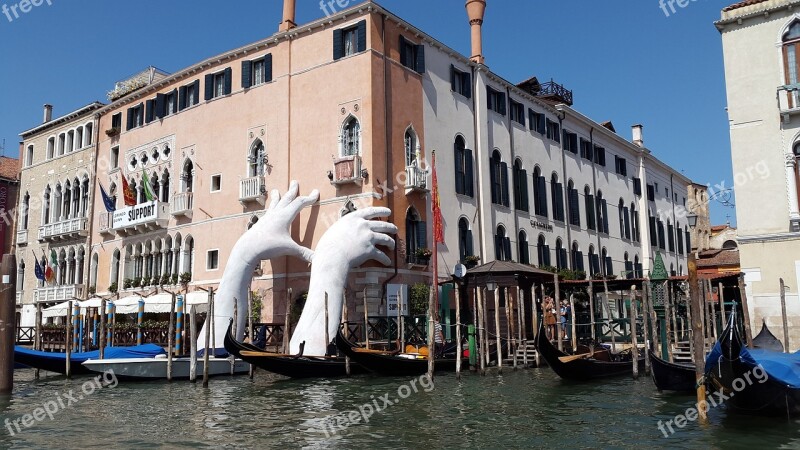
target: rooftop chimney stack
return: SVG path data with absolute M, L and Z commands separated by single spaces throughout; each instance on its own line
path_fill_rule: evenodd
M 52 114 L 53 106 L 49 104 L 45 104 L 44 107 L 43 123 L 46 123 L 52 120 Z
M 279 26 L 279 31 L 282 32 L 287 31 L 296 27 L 295 19 L 296 13 L 296 0 L 284 0 L 283 11 L 283 17 L 282 21 Z
M 632 139 L 634 144 L 640 147 L 644 147 L 643 134 L 643 125 L 638 124 L 632 126 Z
M 480 64 L 484 64 L 485 59 L 482 50 L 482 26 L 486 5 L 486 0 L 466 0 L 466 7 L 471 27 L 471 35 L 472 55 L 470 59 L 474 62 Z

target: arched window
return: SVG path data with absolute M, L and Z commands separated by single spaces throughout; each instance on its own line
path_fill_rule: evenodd
M 638 212 L 637 214 L 636 206 L 634 202 L 632 202 L 630 207 L 631 223 L 631 235 L 632 239 L 636 242 L 640 242 L 640 230 Z
M 495 241 L 495 250 L 496 260 L 503 261 L 511 261 L 511 249 L 510 238 L 507 237 L 505 227 L 499 224 L 496 230 Z
M 99 259 L 99 255 L 95 252 L 92 256 L 90 264 L 89 286 L 94 286 L 96 289 Z
M 490 177 L 491 197 L 492 203 L 499 205 L 508 206 L 510 205 L 509 198 L 507 172 L 507 164 L 503 162 L 499 151 L 495 150 L 490 159 Z
M 796 20 L 787 27 L 782 37 L 783 45 L 782 49 L 783 53 L 783 66 L 786 72 L 784 75 L 786 85 L 792 85 L 797 84 L 800 80 L 798 73 L 800 70 L 800 21 Z M 798 91 L 796 90 L 790 92 L 788 105 L 790 109 L 800 106 L 798 103 Z
M 54 198 L 53 203 L 52 222 L 58 222 L 62 220 L 62 187 L 60 183 L 56 185 Z
M 600 262 L 598 255 L 596 254 L 594 246 L 590 245 L 588 254 L 589 262 L 589 268 L 590 276 L 593 277 L 597 274 L 601 273 Z
M 110 275 L 109 286 L 114 283 L 117 283 L 117 287 L 119 290 L 122 286 L 119 285 L 120 265 L 120 261 L 121 257 L 119 249 L 115 249 L 113 253 L 112 258 L 110 270 Z
M 48 184 L 43 195 L 43 200 L 42 223 L 46 225 L 50 223 L 51 217 L 51 189 Z
M 604 246 L 601 251 L 601 259 L 603 263 L 603 271 L 605 276 L 613 275 L 613 261 L 611 257 L 608 253 Z
M 530 264 L 529 250 L 529 246 L 526 232 L 520 229 L 518 237 L 518 248 L 519 262 L 523 264 Z
M 459 260 L 464 262 L 467 256 L 473 256 L 473 238 L 472 233 L 469 227 L 469 222 L 465 217 L 460 218 L 458 223 L 459 237 Z
M 24 163 L 26 167 L 32 165 L 33 161 L 34 153 L 34 145 L 28 145 L 25 159 Z
M 633 263 L 629 260 L 629 256 L 628 252 L 624 252 L 624 260 L 625 274 L 626 278 L 631 279 L 635 277 L 635 271 Z
M 267 156 L 264 144 L 260 139 L 256 139 L 251 146 L 248 156 L 248 177 L 264 176 L 266 171 Z
M 596 206 L 594 196 L 590 187 L 587 184 L 584 188 L 584 199 L 586 215 L 587 223 L 587 229 L 592 230 L 597 230 L 596 221 Z
M 181 192 L 193 192 L 193 181 L 194 171 L 193 162 L 189 159 L 187 159 L 184 164 L 181 174 Z
M 17 280 L 16 289 L 17 292 L 20 292 L 24 290 L 25 273 L 25 263 L 23 259 L 20 259 L 18 266 Z
M 571 249 L 572 265 L 572 269 L 578 271 L 585 271 L 585 268 L 583 258 L 583 253 L 581 252 L 577 241 L 573 241 Z
M 61 133 L 58 138 L 58 141 L 57 156 L 60 156 L 64 154 L 65 150 L 66 135 L 63 133 Z
M 474 197 L 473 163 L 472 150 L 466 148 L 465 139 L 461 136 L 457 136 L 455 140 L 454 147 L 455 175 L 455 189 L 457 194 L 465 195 L 470 197 Z
M 27 230 L 28 226 L 29 211 L 30 205 L 30 196 L 28 192 L 25 192 L 22 202 L 20 213 L 20 218 L 21 230 Z
M 421 218 L 415 208 L 411 207 L 407 210 L 406 219 L 406 250 L 407 262 L 412 263 L 421 263 L 426 262 L 423 255 L 417 253 L 423 249 L 427 249 L 427 229 L 426 224 Z
M 607 234 L 609 233 L 608 219 L 607 208 L 607 201 L 603 197 L 602 191 L 598 190 L 595 202 L 596 202 L 597 227 L 599 232 Z
M 62 196 L 63 200 L 62 205 L 62 219 L 68 219 L 71 217 L 72 199 L 72 185 L 69 180 L 65 183 Z
M 360 154 L 360 150 L 361 130 L 359 121 L 354 117 L 350 117 L 343 125 L 341 139 L 341 156 L 351 156 Z
M 669 219 L 667 222 L 667 231 L 668 249 L 671 253 L 675 251 L 675 244 L 674 240 L 675 240 L 673 225 Z
M 580 219 L 579 196 L 577 189 L 575 189 L 573 180 L 569 180 L 567 190 L 568 214 L 569 224 L 580 227 L 581 223 Z
M 183 264 L 182 273 L 189 273 L 191 276 L 193 273 L 193 263 L 195 247 L 194 244 L 194 240 L 192 236 L 187 236 L 184 241 L 183 260 Z
M 529 210 L 529 201 L 527 179 L 527 172 L 523 169 L 521 159 L 516 159 L 514 163 L 512 180 L 514 192 L 514 205 L 517 210 L 528 212 Z
M 72 185 L 72 191 L 71 200 L 72 204 L 70 213 L 69 218 L 76 218 L 80 217 L 81 211 L 81 203 L 82 199 L 81 188 L 81 184 L 78 178 L 74 178 Z
M 75 143 L 74 147 L 76 150 L 79 149 L 83 148 L 83 138 L 84 140 L 83 131 L 83 127 L 78 127 L 76 130 L 75 139 Z
M 619 228 L 620 232 L 620 236 L 625 239 L 630 239 L 630 226 L 628 209 L 625 205 L 624 200 L 620 197 L 618 204 Z
M 417 156 L 418 146 L 416 134 L 414 132 L 410 127 L 405 133 L 404 140 L 405 157 L 405 161 L 406 167 L 418 166 L 417 160 Z
M 75 135 L 74 130 L 70 130 L 67 134 L 66 143 L 66 147 L 65 152 L 70 154 L 73 150 L 74 138 Z
M 556 239 L 556 266 L 559 270 L 568 268 L 567 254 L 567 250 L 563 246 L 561 238 Z
M 738 245 L 736 241 L 732 240 L 726 240 L 722 245 L 723 250 L 724 249 L 734 249 L 738 248 Z
M 84 175 L 81 184 L 81 217 L 87 217 L 89 212 L 89 189 L 90 189 L 88 176 Z
M 48 139 L 47 150 L 46 159 L 52 159 L 55 155 L 55 137 L 51 137 Z
M 93 123 L 89 123 L 85 125 L 84 140 L 84 146 L 92 145 L 93 141 Z
M 642 278 L 644 277 L 642 265 L 641 265 L 638 254 L 634 258 L 634 273 L 636 278 Z
M 553 219 L 559 221 L 564 221 L 565 218 L 564 213 L 563 185 L 559 181 L 557 173 L 553 172 L 551 176 L 551 196 L 553 204 Z
M 546 243 L 544 235 L 539 235 L 537 242 L 537 254 L 539 266 L 551 266 L 550 252 L 549 247 Z
M 534 168 L 533 177 L 534 205 L 535 214 L 544 217 L 548 217 L 546 180 L 541 173 L 541 169 L 537 166 Z
M 169 202 L 170 194 L 170 176 L 169 171 L 165 170 L 161 176 L 160 189 L 160 201 L 167 203 Z M 157 191 L 157 197 L 159 194 Z

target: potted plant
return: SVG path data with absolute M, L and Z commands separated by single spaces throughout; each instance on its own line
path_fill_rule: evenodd
M 480 257 L 475 255 L 469 255 L 465 257 L 463 262 L 465 266 L 469 269 L 477 266 L 480 260 Z
M 94 284 L 93 286 L 89 286 L 88 291 L 89 295 L 94 295 L 96 292 L 96 287 Z
M 160 285 L 166 285 L 170 283 L 170 278 L 171 278 L 168 274 L 164 274 L 161 276 Z
M 105 132 L 106 135 L 110 137 L 118 135 L 120 133 L 120 129 L 117 127 L 114 127 L 107 129 Z
M 137 288 L 141 286 L 142 284 L 142 279 L 141 277 L 137 277 L 133 279 L 132 286 L 133 288 Z
M 172 274 L 170 279 L 171 283 L 169 284 L 176 285 L 178 282 L 178 274 Z
M 414 255 L 417 260 L 423 263 L 427 264 L 430 259 L 432 255 L 432 251 L 430 249 L 426 248 L 419 248 L 415 251 Z
M 141 280 L 140 285 L 141 287 L 145 287 L 150 285 L 151 277 L 142 277 Z
M 113 294 L 117 293 L 118 291 L 118 284 L 115 280 L 115 282 L 111 283 L 108 289 L 109 292 Z
M 133 287 L 133 280 L 129 278 L 125 278 L 123 282 L 123 288 L 125 289 L 129 289 Z
M 185 286 L 191 281 L 191 273 L 187 272 L 184 272 L 180 274 L 180 283 Z

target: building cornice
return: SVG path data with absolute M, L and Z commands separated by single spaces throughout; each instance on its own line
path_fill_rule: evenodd
M 25 140 L 33 135 L 60 125 L 64 124 L 88 114 L 104 106 L 104 104 L 98 101 L 96 101 L 58 118 L 49 121 L 31 129 L 21 132 L 20 136 Z
M 726 31 L 726 26 L 735 23 L 740 25 L 747 20 L 759 17 L 763 17 L 767 18 L 771 14 L 783 10 L 792 11 L 794 7 L 800 6 L 800 0 L 771 0 L 764 2 L 746 6 L 726 11 L 722 11 L 720 20 L 713 22 L 720 33 Z

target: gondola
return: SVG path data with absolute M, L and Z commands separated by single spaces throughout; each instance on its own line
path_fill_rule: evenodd
M 367 369 L 377 374 L 389 376 L 415 376 L 425 374 L 428 370 L 428 357 L 423 355 L 367 349 L 360 347 L 344 337 L 341 330 L 338 331 L 335 342 L 339 351 L 359 363 Z M 452 357 L 438 358 L 434 361 L 434 372 L 440 372 L 455 371 L 456 365 L 456 355 L 452 353 Z M 462 365 L 465 369 L 468 365 L 468 358 L 462 358 Z
M 791 354 L 759 349 L 747 350 L 735 325 L 735 314 L 731 314 L 726 329 L 706 359 L 706 377 L 710 384 L 729 398 L 725 401 L 725 405 L 739 412 L 764 416 L 795 416 L 800 414 L 800 352 Z
M 632 361 L 602 361 L 589 357 L 573 359 L 564 362 L 559 358 L 570 357 L 568 354 L 558 350 L 546 337 L 541 329 L 536 338 L 536 346 L 541 356 L 559 377 L 563 379 L 577 381 L 585 381 L 625 375 L 632 375 Z M 643 374 L 645 361 L 643 356 L 638 359 L 639 372 Z
M 773 335 L 767 326 L 765 320 L 762 323 L 762 328 L 758 335 L 753 340 L 753 348 L 779 352 L 784 352 L 784 347 L 781 341 Z
M 653 351 L 648 349 L 648 352 L 651 364 L 651 374 L 656 387 L 660 391 L 694 392 L 696 389 L 696 382 L 695 365 L 690 363 L 673 363 L 659 358 Z
M 250 344 L 238 341 L 233 337 L 230 325 L 224 339 L 225 349 L 231 354 L 263 370 L 292 378 L 326 378 L 347 376 L 345 357 L 334 357 L 290 355 L 269 352 Z M 365 369 L 355 361 L 350 361 L 350 375 L 355 375 L 367 373 Z
M 33 368 L 62 374 L 66 374 L 66 354 L 62 352 L 48 352 L 29 349 L 15 345 L 14 356 L 14 362 Z M 157 355 L 165 353 L 164 349 L 154 344 L 145 344 L 140 346 L 122 347 L 106 347 L 104 354 L 104 359 L 133 358 L 153 358 Z M 75 353 L 70 354 L 70 375 L 88 374 L 93 373 L 81 364 L 87 360 L 99 358 L 99 350 Z

